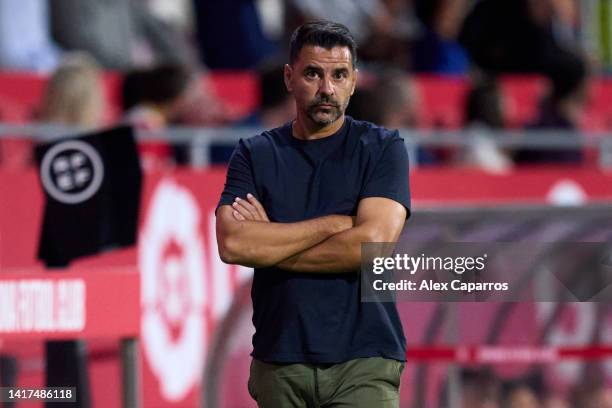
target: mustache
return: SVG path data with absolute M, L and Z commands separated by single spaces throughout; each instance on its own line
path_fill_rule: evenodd
M 310 107 L 313 108 L 315 107 L 323 104 L 330 105 L 336 108 L 339 108 L 340 106 L 338 102 L 327 97 L 318 97 L 310 103 Z

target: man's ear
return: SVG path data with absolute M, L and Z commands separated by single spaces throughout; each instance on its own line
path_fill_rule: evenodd
M 285 64 L 284 69 L 284 79 L 285 85 L 289 93 L 293 91 L 291 84 L 291 79 L 293 74 L 293 70 L 291 66 L 289 64 Z

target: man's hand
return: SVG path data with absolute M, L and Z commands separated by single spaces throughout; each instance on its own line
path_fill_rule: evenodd
M 358 207 L 356 223 L 354 227 L 333 235 L 326 240 L 318 244 L 280 262 L 277 267 L 289 271 L 307 273 L 327 273 L 354 272 L 359 270 L 361 265 L 361 243 L 366 242 L 396 242 L 403 228 L 407 214 L 404 206 L 393 200 L 380 197 L 369 197 L 361 200 Z
M 279 262 L 319 243 L 333 235 L 354 227 L 354 221 L 350 216 L 336 215 L 330 215 L 303 221 L 291 223 L 270 222 L 263 207 L 250 193 L 246 200 L 242 199 L 236 200 L 231 205 L 223 205 L 218 208 L 216 222 L 217 240 L 221 259 L 227 263 L 238 264 L 250 267 L 267 267 L 278 264 Z
M 236 197 L 234 202 L 232 205 L 234 218 L 239 221 L 243 221 L 247 220 L 252 221 L 269 222 L 266 212 L 261 204 L 253 195 L 249 193 L 246 200 Z

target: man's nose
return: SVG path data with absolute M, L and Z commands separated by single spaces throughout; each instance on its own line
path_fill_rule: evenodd
M 330 95 L 334 95 L 335 89 L 334 91 L 334 87 L 330 78 L 323 78 L 321 81 L 319 88 L 319 93 L 321 94 Z

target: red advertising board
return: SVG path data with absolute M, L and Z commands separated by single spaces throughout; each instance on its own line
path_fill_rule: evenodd
M 115 268 L 111 270 L 70 270 L 69 272 L 55 273 L 43 270 L 33 271 L 24 271 L 14 270 L 0 274 L 0 339 L 13 342 L 34 339 L 109 338 L 117 338 L 138 337 L 140 330 L 140 279 L 136 268 L 125 268 L 121 270 Z

